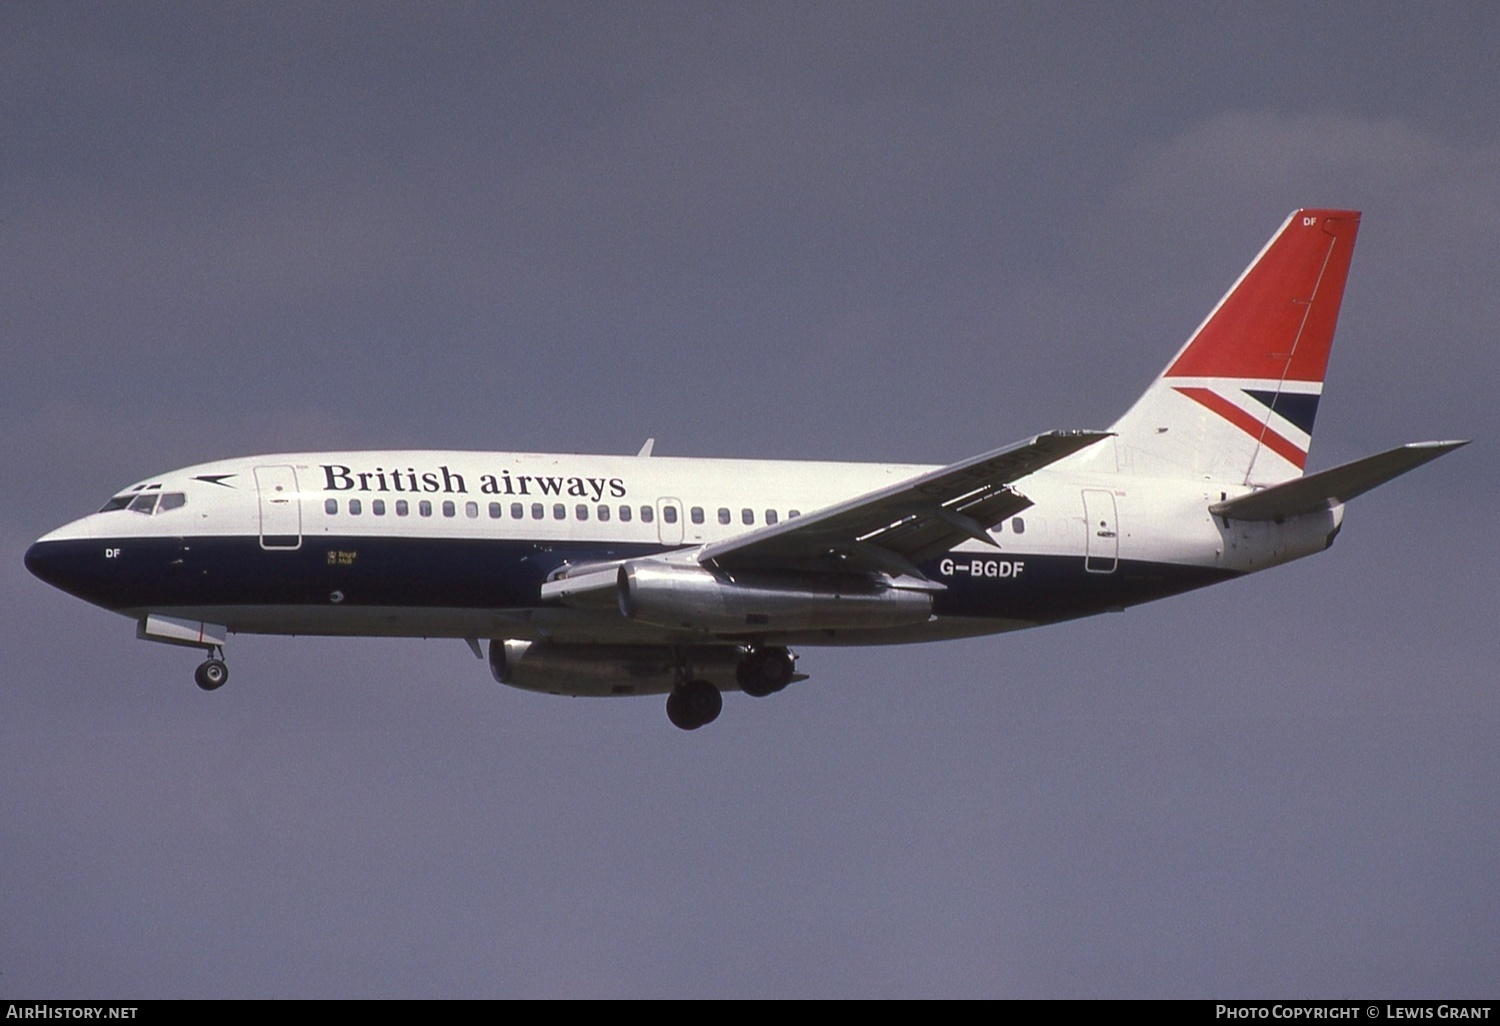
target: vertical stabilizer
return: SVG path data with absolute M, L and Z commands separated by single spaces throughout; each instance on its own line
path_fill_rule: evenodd
M 1114 426 L 1118 465 L 1135 473 L 1200 478 L 1266 486 L 1302 476 L 1360 218 L 1356 211 L 1301 209 L 1290 216 L 1141 398 Z

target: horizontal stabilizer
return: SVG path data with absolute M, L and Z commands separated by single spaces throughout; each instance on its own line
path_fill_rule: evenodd
M 1332 508 L 1468 443 L 1462 440 L 1412 443 L 1331 469 L 1293 480 L 1209 506 L 1210 512 L 1217 516 L 1240 520 L 1277 520 Z

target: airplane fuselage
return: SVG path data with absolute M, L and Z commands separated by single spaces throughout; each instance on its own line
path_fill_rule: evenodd
M 36 574 L 97 605 L 137 619 L 149 613 L 221 624 L 238 633 L 507 638 L 575 643 L 680 644 L 704 641 L 704 632 L 661 627 L 620 616 L 616 609 L 574 608 L 540 601 L 541 587 L 562 568 L 690 549 L 802 515 L 937 468 L 922 465 L 421 451 L 280 454 L 200 465 L 142 481 L 121 493 L 113 508 L 85 517 L 40 539 L 27 558 Z M 1048 469 L 1025 479 L 1031 507 L 991 529 L 992 546 L 969 540 L 919 566 L 928 579 L 944 586 L 933 594 L 931 616 L 918 623 L 808 630 L 740 632 L 762 643 L 811 645 L 901 643 L 1004 631 L 1117 609 L 1184 591 L 1322 548 L 1338 522 L 1333 512 L 1250 554 L 1234 529 L 1208 514 L 1207 504 L 1226 495 L 1224 487 Z M 182 496 L 172 500 L 147 511 L 151 495 Z

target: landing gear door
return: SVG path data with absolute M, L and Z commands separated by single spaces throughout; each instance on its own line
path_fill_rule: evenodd
M 682 516 L 682 507 L 680 501 L 674 498 L 658 498 L 657 503 L 657 523 L 660 542 L 665 545 L 681 545 L 684 537 L 684 528 Z
M 262 548 L 270 550 L 294 550 L 300 548 L 302 541 L 300 498 L 295 470 L 292 466 L 267 466 L 254 468 L 259 500 L 260 541 Z
M 1086 533 L 1086 553 L 1085 570 L 1091 573 L 1111 573 L 1115 571 L 1118 563 L 1118 536 L 1116 507 L 1113 494 L 1105 490 L 1084 490 L 1082 493 L 1085 511 Z

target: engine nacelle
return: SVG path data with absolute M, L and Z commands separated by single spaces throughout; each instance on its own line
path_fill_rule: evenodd
M 489 644 L 489 664 L 496 682 L 521 689 L 559 695 L 601 696 L 669 693 L 678 682 L 678 667 L 685 662 L 693 679 L 708 680 L 722 690 L 737 688 L 735 669 L 743 655 L 737 648 L 722 646 L 669 648 L 665 646 L 623 645 L 576 645 L 496 639 Z
M 699 567 L 637 560 L 621 567 L 618 573 L 618 598 L 621 615 L 655 626 L 701 632 L 755 634 L 767 632 L 895 627 L 926 622 L 931 616 L 932 598 L 929 592 L 897 588 L 865 577 L 765 574 L 738 574 L 732 579 Z

